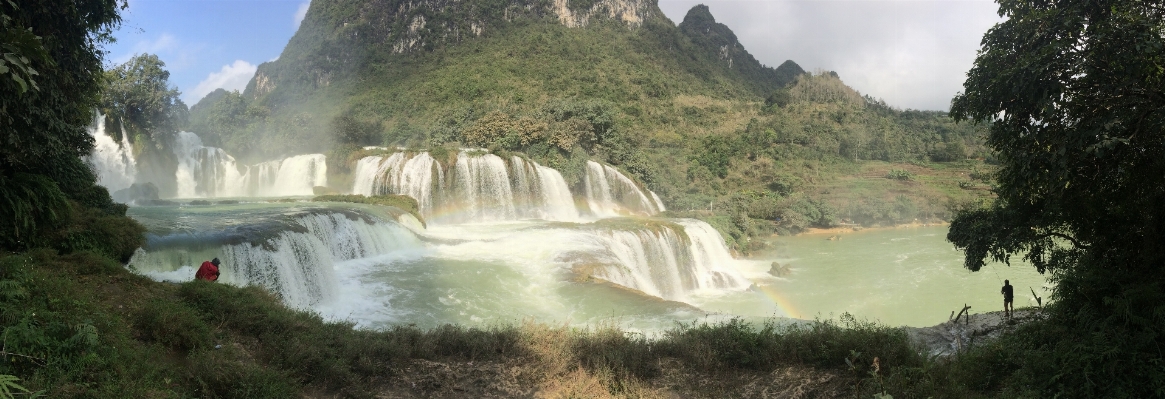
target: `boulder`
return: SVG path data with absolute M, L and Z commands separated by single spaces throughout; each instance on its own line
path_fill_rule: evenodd
M 159 188 L 152 183 L 134 183 L 129 187 L 115 192 L 111 194 L 114 201 L 126 204 L 137 204 L 139 205 L 159 200 Z

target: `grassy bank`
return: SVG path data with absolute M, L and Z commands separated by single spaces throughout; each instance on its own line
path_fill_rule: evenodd
M 885 389 L 896 397 L 971 396 L 996 390 L 998 382 L 949 384 L 972 373 L 975 363 L 929 359 L 916 353 L 904 331 L 847 318 L 836 321 L 815 321 L 798 327 L 758 326 L 736 321 L 720 324 L 684 324 L 652 337 L 605 325 L 582 329 L 531 322 L 487 327 L 442 326 L 428 331 L 402 325 L 383 331 L 354 330 L 349 323 L 326 322 L 316 315 L 283 307 L 274 296 L 256 287 L 241 288 L 204 282 L 158 283 L 133 274 L 107 258 L 88 252 L 62 255 L 40 250 L 0 257 L 0 290 L 5 361 L 0 363 L 0 374 L 17 376 L 19 385 L 51 397 L 290 397 L 297 396 L 394 397 L 441 396 L 666 397 L 677 394 L 687 397 L 759 396 L 764 392 L 783 392 L 814 396 L 864 396 Z M 990 364 L 992 352 L 969 357 Z

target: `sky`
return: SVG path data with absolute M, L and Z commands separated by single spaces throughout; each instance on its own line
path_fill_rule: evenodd
M 972 66 L 982 35 L 999 20 L 994 2 L 984 0 L 659 0 L 659 5 L 667 17 L 678 24 L 693 5 L 706 3 L 716 20 L 733 30 L 744 47 L 762 63 L 773 67 L 791 58 L 807 71 L 831 70 L 837 72 L 844 82 L 859 91 L 902 109 L 948 110 L 950 99 L 961 90 L 966 71 Z M 191 106 L 213 89 L 243 90 L 259 64 L 276 59 L 302 20 L 309 4 L 308 0 L 129 0 L 121 28 L 114 34 L 118 41 L 107 46 L 107 68 L 125 62 L 137 53 L 157 54 L 171 74 L 170 80 L 182 93 L 182 100 Z

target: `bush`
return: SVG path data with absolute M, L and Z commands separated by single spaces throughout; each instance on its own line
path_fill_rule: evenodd
M 185 351 L 209 348 L 212 344 L 212 338 L 210 328 L 199 317 L 198 313 L 193 309 L 181 303 L 165 301 L 152 301 L 145 304 L 135 315 L 134 323 L 144 338 L 170 348 Z
M 298 385 L 294 380 L 279 370 L 255 364 L 243 363 L 232 358 L 227 350 L 199 352 L 191 358 L 191 372 L 192 384 L 200 396 L 210 398 L 289 398 L 301 396 Z
M 913 174 L 906 170 L 893 169 L 887 174 L 887 178 L 896 180 L 905 181 L 913 180 L 914 177 Z

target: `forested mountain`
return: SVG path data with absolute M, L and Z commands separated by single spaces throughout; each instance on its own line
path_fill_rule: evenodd
M 342 113 L 380 126 L 393 142 L 425 145 L 442 139 L 431 134 L 444 120 L 459 114 L 471 121 L 496 110 L 516 115 L 540 112 L 547 103 L 565 99 L 602 100 L 616 105 L 619 116 L 639 131 L 669 125 L 676 98 L 691 96 L 758 102 L 805 71 L 789 60 L 778 69 L 762 66 L 738 43 L 729 28 L 715 22 L 705 7 L 695 7 L 684 24 L 677 28 L 652 1 L 495 2 L 487 1 L 405 3 L 398 1 L 314 1 L 299 29 L 278 60 L 262 64 L 238 102 L 228 98 L 218 112 L 233 115 L 251 114 L 249 118 L 208 117 L 215 109 L 208 101 L 194 113 L 195 129 L 216 137 L 227 149 L 271 155 L 304 149 L 256 145 L 271 136 L 308 136 L 330 129 L 332 120 Z M 379 144 L 384 133 L 363 141 Z M 210 100 L 227 98 L 220 92 Z
M 678 210 L 716 208 L 715 203 L 729 204 L 728 213 L 769 220 L 782 220 L 788 231 L 847 219 L 864 223 L 897 223 L 918 218 L 944 218 L 949 202 L 987 194 L 962 191 L 948 175 L 949 187 L 880 188 L 859 195 L 839 196 L 823 187 L 840 176 L 856 173 L 887 175 L 884 170 L 859 171 L 858 160 L 901 162 L 957 161 L 969 156 L 986 156 L 979 150 L 983 128 L 971 123 L 956 125 L 941 111 L 902 111 L 847 87 L 834 72 L 807 73 L 791 59 L 775 68 L 763 65 L 742 46 L 730 28 L 716 22 L 706 6 L 695 6 L 677 26 L 650 0 L 486 1 L 314 0 L 300 28 L 277 60 L 262 64 L 244 92 L 215 91 L 191 108 L 189 129 L 251 162 L 294 154 L 325 151 L 338 188 L 362 145 L 385 145 L 415 148 L 476 147 L 520 153 L 560 170 L 575 185 L 586 159 L 600 160 L 624 169 Z

